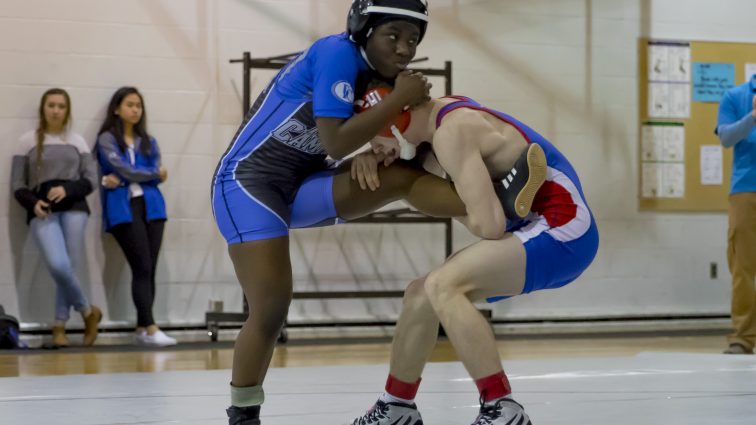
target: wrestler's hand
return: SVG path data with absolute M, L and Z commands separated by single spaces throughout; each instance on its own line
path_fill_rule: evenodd
M 380 163 L 385 159 L 384 155 L 370 151 L 366 151 L 353 157 L 351 164 L 351 176 L 352 180 L 356 180 L 359 184 L 362 190 L 366 190 L 368 188 L 372 191 L 377 190 L 380 186 L 380 182 L 378 174 L 378 168 Z
M 399 157 L 400 153 L 400 146 L 397 140 L 393 138 L 382 137 L 378 136 L 371 140 L 370 143 L 373 153 L 384 156 L 383 163 L 384 166 L 389 166 L 393 161 Z
M 398 74 L 392 93 L 397 95 L 402 96 L 403 104 L 411 108 L 413 108 L 430 100 L 430 90 L 432 85 L 422 73 L 410 70 L 404 70 Z

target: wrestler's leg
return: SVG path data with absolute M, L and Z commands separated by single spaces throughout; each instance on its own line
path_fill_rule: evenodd
M 473 244 L 456 253 L 440 267 L 429 274 L 425 284 L 425 290 L 449 338 L 463 363 L 472 377 L 476 379 L 490 375 L 501 370 L 501 363 L 491 328 L 486 320 L 473 303 L 491 296 L 520 294 L 524 288 L 526 268 L 526 254 L 522 242 L 510 233 L 500 240 L 483 240 Z
M 374 191 L 361 189 L 358 183 L 351 179 L 349 162 L 347 161 L 338 168 L 333 178 L 333 199 L 338 216 L 347 220 L 358 218 L 368 214 L 391 202 L 404 199 L 412 206 L 427 215 L 441 217 L 453 217 L 466 215 L 466 210 L 450 181 L 424 171 L 421 167 L 401 161 L 397 161 L 388 167 L 379 167 L 380 187 Z
M 232 385 L 239 387 L 253 386 L 262 384 L 268 369 L 274 346 L 287 316 L 289 306 L 292 296 L 292 273 L 289 252 L 289 236 L 274 238 L 229 245 L 229 252 L 237 276 L 249 306 L 249 315 L 237 337 L 235 345 L 232 374 Z

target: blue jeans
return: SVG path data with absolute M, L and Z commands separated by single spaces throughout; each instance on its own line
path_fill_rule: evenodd
M 76 266 L 83 257 L 84 251 L 84 238 L 88 214 L 82 211 L 67 211 L 51 214 L 45 219 L 33 218 L 30 224 L 31 230 L 56 285 L 55 321 L 68 321 L 71 307 L 80 312 L 86 311 L 90 306 L 81 288 L 80 282 L 76 272 Z

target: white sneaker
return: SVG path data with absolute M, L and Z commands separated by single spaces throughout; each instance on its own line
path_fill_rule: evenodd
M 146 345 L 145 338 L 147 334 L 145 330 L 141 330 L 143 331 L 136 331 L 133 338 L 134 340 L 134 344 L 137 345 Z
M 149 335 L 146 331 L 135 333 L 135 342 L 137 345 L 152 346 L 162 347 L 175 345 L 177 344 L 177 340 L 171 337 L 170 337 L 160 330 L 157 330 L 153 335 Z

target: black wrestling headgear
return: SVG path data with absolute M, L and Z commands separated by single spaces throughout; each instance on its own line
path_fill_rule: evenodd
M 347 19 L 347 31 L 351 40 L 364 47 L 371 29 L 390 20 L 399 19 L 406 20 L 418 26 L 420 33 L 419 42 L 423 39 L 428 24 L 428 6 L 426 0 L 353 0 Z

